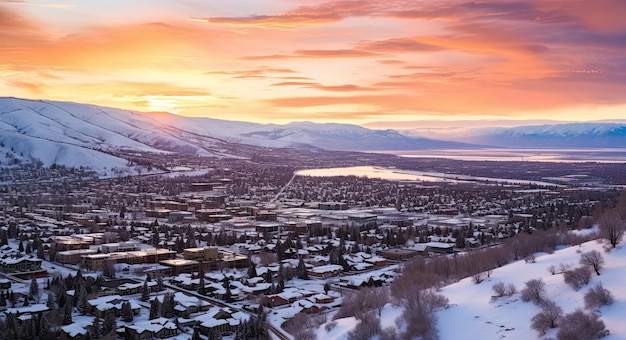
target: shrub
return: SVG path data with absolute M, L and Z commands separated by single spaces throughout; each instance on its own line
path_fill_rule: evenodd
M 533 317 L 531 325 L 533 329 L 539 332 L 541 336 L 545 335 L 545 334 L 548 329 L 557 327 L 557 321 L 561 318 L 563 311 L 560 307 L 556 305 L 553 301 L 547 300 L 542 303 L 542 311 Z
M 603 287 L 601 283 L 599 283 L 593 287 L 588 290 L 584 297 L 585 307 L 589 309 L 598 308 L 602 306 L 610 305 L 614 302 L 614 298 L 611 292 L 607 289 Z
M 327 323 L 326 322 L 325 328 L 326 332 L 329 332 L 337 326 L 337 321 L 332 321 Z
M 474 283 L 479 284 L 484 281 L 484 279 L 486 274 L 483 272 L 479 272 L 472 275 L 472 276 Z
M 605 324 L 597 315 L 585 313 L 579 309 L 564 316 L 560 322 L 560 329 L 557 335 L 557 340 L 592 340 L 602 338 L 608 334 L 608 330 L 605 329 Z
M 592 275 L 590 267 L 579 267 L 574 269 L 564 272 L 564 282 L 572 287 L 576 291 L 580 289 L 584 285 L 588 284 L 591 279 L 591 275 Z
M 507 296 L 511 296 L 517 293 L 517 289 L 515 285 L 513 283 L 509 283 L 508 287 L 507 285 L 506 294 Z
M 506 295 L 506 285 L 502 282 L 498 282 L 492 285 L 492 289 L 494 292 L 496 297 L 501 297 L 505 295 Z
M 540 279 L 535 279 L 525 282 L 525 288 L 521 292 L 522 300 L 526 302 L 531 301 L 538 304 L 542 302 L 544 298 L 545 292 L 545 283 Z

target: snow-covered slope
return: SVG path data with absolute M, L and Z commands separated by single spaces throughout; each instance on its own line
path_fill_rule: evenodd
M 621 148 L 626 147 L 626 123 L 589 122 L 587 123 L 576 123 L 522 126 L 506 128 L 497 127 L 464 129 L 460 128 L 433 131 L 429 130 L 420 130 L 404 131 L 403 133 L 410 136 L 425 136 L 463 142 L 500 147 L 583 148 Z
M 609 340 L 626 339 L 626 324 L 623 319 L 626 314 L 626 292 L 623 281 L 626 276 L 626 249 L 623 241 L 620 246 L 608 253 L 604 252 L 605 243 L 592 241 L 556 251 L 552 254 L 542 253 L 536 254 L 536 263 L 530 263 L 520 260 L 494 270 L 490 277 L 478 284 L 470 277 L 443 288 L 437 293 L 449 298 L 449 307 L 436 311 L 438 332 L 440 340 L 477 339 L 491 340 L 508 339 L 514 340 L 531 339 L 555 339 L 559 328 L 549 329 L 543 337 L 531 327 L 531 319 L 541 311 L 541 307 L 531 302 L 523 302 L 519 293 L 525 286 L 525 282 L 535 279 L 541 279 L 545 284 L 546 298 L 555 302 L 563 311 L 563 316 L 580 308 L 588 313 L 597 313 L 611 334 L 603 339 Z M 564 283 L 562 274 L 550 274 L 549 266 L 571 265 L 571 269 L 579 266 L 580 253 L 592 251 L 600 251 L 606 262 L 599 277 L 594 273 L 590 282 L 577 291 Z M 585 309 L 584 296 L 587 291 L 599 283 L 611 292 L 615 300 L 613 304 L 594 310 Z M 353 317 L 337 320 L 337 326 L 327 331 L 323 326 L 316 331 L 317 339 L 334 340 L 348 340 L 348 334 L 359 322 Z M 382 328 L 390 327 L 395 328 L 404 327 L 400 316 L 404 307 L 387 304 L 383 310 L 380 319 Z M 515 285 L 519 292 L 509 297 L 491 298 L 494 294 L 492 287 L 497 282 Z
M 235 143 L 274 148 L 310 146 L 336 150 L 368 151 L 372 150 L 399 150 L 433 148 L 452 148 L 465 146 L 458 143 L 442 142 L 421 138 L 413 138 L 401 135 L 393 130 L 371 130 L 352 125 L 336 124 L 293 123 L 288 125 L 260 124 L 212 119 L 183 117 L 167 113 L 143 113 L 83 104 L 42 100 L 28 100 L 13 98 L 0 98 L 0 147 L 5 157 L 0 160 L 4 166 L 16 159 L 20 161 L 32 161 L 39 160 L 49 167 L 54 163 L 70 166 L 82 166 L 94 169 L 125 167 L 127 162 L 109 154 L 119 151 L 174 152 L 203 156 L 238 156 L 224 154 L 224 145 Z
M 590 288 L 601 282 L 604 287 L 612 292 L 616 303 L 599 309 L 600 317 L 611 334 L 604 339 L 626 339 L 626 325 L 623 321 L 626 310 L 626 292 L 623 288 L 623 280 L 626 275 L 626 249 L 621 247 L 608 253 L 604 252 L 603 245 L 594 240 L 581 245 L 563 249 L 552 254 L 542 254 L 536 258 L 536 263 L 526 263 L 522 260 L 495 270 L 489 279 L 476 285 L 470 277 L 455 284 L 443 288 L 441 293 L 450 299 L 450 308 L 437 312 L 439 320 L 438 328 L 442 339 L 533 339 L 540 338 L 539 334 L 531 328 L 531 318 L 542 310 L 532 302 L 522 302 L 519 294 L 491 301 L 492 285 L 497 282 L 514 283 L 520 291 L 528 280 L 541 278 L 545 283 L 548 299 L 552 300 L 563 309 L 564 314 L 570 313 L 579 308 L 584 309 L 584 294 Z M 562 273 L 553 275 L 547 269 L 552 265 L 558 267 L 561 263 L 579 267 L 580 252 L 587 252 L 597 250 L 603 254 L 606 264 L 599 277 L 594 274 L 590 283 L 576 292 L 564 282 Z M 544 338 L 556 338 L 557 329 L 550 329 Z

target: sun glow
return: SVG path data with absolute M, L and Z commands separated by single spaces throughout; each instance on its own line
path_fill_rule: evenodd
M 605 13 L 601 21 L 588 5 L 560 0 L 551 1 L 549 6 L 536 0 L 519 4 L 490 0 L 479 3 L 386 1 L 332 2 L 317 0 L 298 5 L 289 0 L 268 2 L 251 0 L 244 6 L 215 2 L 174 2 L 161 0 L 107 1 L 106 9 L 94 2 L 68 0 L 61 6 L 25 6 L 31 2 L 0 2 L 0 92 L 9 96 L 77 101 L 147 111 L 167 111 L 181 115 L 204 116 L 267 122 L 297 120 L 354 122 L 415 120 L 422 119 L 525 119 L 549 116 L 553 119 L 572 120 L 619 119 L 626 101 L 625 66 L 620 58 L 622 45 L 610 37 L 625 30 L 620 8 Z M 599 0 L 606 8 L 623 6 L 608 0 Z M 535 20 L 557 16 L 563 20 Z

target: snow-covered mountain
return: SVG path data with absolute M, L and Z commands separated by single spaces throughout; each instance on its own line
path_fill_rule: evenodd
M 416 130 L 402 132 L 410 136 L 425 136 L 433 138 L 500 147 L 535 148 L 626 148 L 626 123 L 590 122 L 585 123 L 573 123 L 523 126 L 504 128 L 499 127 L 464 129 L 454 129 L 454 131 L 433 131 Z
M 0 161 L 3 165 L 17 162 L 40 161 L 45 165 L 60 164 L 68 166 L 83 166 L 99 170 L 127 167 L 127 161 L 111 154 L 119 151 L 176 152 L 203 156 L 234 157 L 224 146 L 234 143 L 273 148 L 310 146 L 327 149 L 349 151 L 408 150 L 442 148 L 463 148 L 464 144 L 404 136 L 393 130 L 372 130 L 353 125 L 339 124 L 319 124 L 303 122 L 284 125 L 248 123 L 205 118 L 190 118 L 167 113 L 141 113 L 92 105 L 42 100 L 28 100 L 13 98 L 0 98 L 0 147 L 2 154 Z

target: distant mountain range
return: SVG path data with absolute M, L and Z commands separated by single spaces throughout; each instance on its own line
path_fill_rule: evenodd
M 41 161 L 45 165 L 59 164 L 77 167 L 83 166 L 98 170 L 129 168 L 128 161 L 114 155 L 119 152 L 142 151 L 160 153 L 183 153 L 204 156 L 227 157 L 239 157 L 232 145 L 245 145 L 270 148 L 318 148 L 343 151 L 397 151 L 435 149 L 458 149 L 479 148 L 487 146 L 500 147 L 541 147 L 562 148 L 585 147 L 626 147 L 626 124 L 602 123 L 579 123 L 503 128 L 474 128 L 447 134 L 440 131 L 434 134 L 418 130 L 402 131 L 390 129 L 376 130 L 348 124 L 319 124 L 308 122 L 297 122 L 284 125 L 251 123 L 204 118 L 185 117 L 167 113 L 142 113 L 78 103 L 10 98 L 0 98 L 0 165 L 5 166 L 21 162 Z
M 401 132 L 408 136 L 428 137 L 467 143 L 509 148 L 626 148 L 626 123 L 588 122 L 583 123 L 576 123 L 533 125 L 512 127 L 471 128 L 467 129 L 458 128 L 448 129 L 416 129 Z
M 442 148 L 466 148 L 472 145 L 403 135 L 394 130 L 371 130 L 356 125 L 338 124 L 320 124 L 301 122 L 284 125 L 247 123 L 206 118 L 190 118 L 167 113 L 141 113 L 86 104 L 41 100 L 29 100 L 13 98 L 0 98 L 0 165 L 10 165 L 19 162 L 41 161 L 45 165 L 59 164 L 77 167 L 83 166 L 98 170 L 129 168 L 126 160 L 112 155 L 115 151 L 175 152 L 204 156 L 227 157 L 237 157 L 241 156 L 229 152 L 228 145 L 241 144 L 270 148 L 299 147 L 313 147 L 333 150 L 352 151 L 411 150 Z

